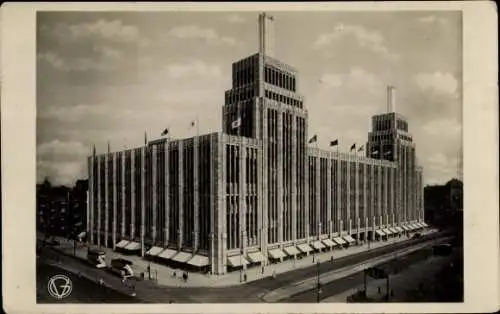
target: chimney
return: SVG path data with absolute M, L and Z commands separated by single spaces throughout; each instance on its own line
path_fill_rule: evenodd
M 395 87 L 390 85 L 390 86 L 387 87 L 387 111 L 388 113 L 395 112 L 396 110 L 396 91 Z

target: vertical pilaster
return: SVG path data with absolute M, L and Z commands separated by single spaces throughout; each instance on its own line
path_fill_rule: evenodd
M 215 237 L 217 230 L 218 223 L 217 221 L 219 209 L 218 204 L 220 198 L 219 189 L 221 183 L 220 168 L 220 160 L 218 152 L 219 152 L 218 148 L 220 144 L 216 140 L 216 136 L 212 135 L 210 137 L 210 174 L 212 179 L 210 181 L 210 219 L 209 242 L 209 250 L 208 255 L 210 263 L 210 274 L 217 274 L 216 267 L 218 263 L 217 259 Z
M 136 187 L 135 176 L 136 168 L 135 159 L 136 149 L 132 149 L 134 150 L 131 150 L 131 213 L 130 238 L 131 240 L 135 240 L 135 220 L 136 214 L 135 216 L 136 206 Z
M 121 163 L 122 164 L 121 171 L 121 184 L 122 182 L 121 189 L 121 222 L 120 235 L 122 239 L 125 237 L 125 231 L 126 215 L 131 213 L 126 213 L 126 175 L 125 177 L 126 169 L 126 152 L 125 150 L 122 154 Z
M 101 185 L 102 187 L 101 180 L 101 158 L 99 155 L 97 158 L 97 217 L 97 245 L 100 246 L 101 244 L 101 212 L 102 208 L 101 197 Z
M 260 218 L 261 222 L 261 252 L 267 252 L 267 247 L 269 231 L 269 221 L 268 217 L 269 203 L 268 195 L 269 183 L 269 172 L 268 165 L 269 151 L 268 116 L 269 112 L 266 104 L 264 101 L 263 112 L 263 127 L 262 125 L 263 135 L 262 145 L 263 155 L 260 159 L 261 166 L 262 198 L 261 202 L 262 206 L 262 214 Z
M 377 211 L 375 216 L 377 216 L 377 217 L 382 214 L 382 201 L 383 203 L 382 194 L 382 172 L 381 165 L 378 165 L 377 168 L 377 196 L 378 194 L 377 200 L 378 198 L 377 207 Z
M 352 220 L 351 213 L 351 195 L 350 181 L 355 178 L 351 178 L 350 167 L 351 169 L 351 158 L 352 158 L 349 154 L 348 157 L 346 165 L 346 170 L 347 174 L 346 177 L 346 187 L 347 191 L 346 196 L 346 209 L 347 207 L 345 220 L 346 222 L 346 228 L 345 228 L 348 232 L 348 234 L 351 234 L 351 229 L 352 223 L 351 218 Z
M 109 180 L 109 152 L 107 152 L 105 156 L 104 167 L 105 174 L 104 183 L 104 188 L 105 198 L 104 202 L 105 210 L 104 234 L 105 236 L 104 241 L 104 245 L 107 249 L 108 245 L 108 241 L 109 233 L 108 227 L 109 215 L 109 190 L 108 186 Z
M 297 117 L 294 113 L 292 116 L 291 137 L 292 135 L 292 167 L 291 171 L 292 179 L 291 177 L 292 183 L 292 188 L 291 205 L 292 217 L 291 221 L 292 225 L 291 228 L 292 234 L 291 238 L 295 243 L 297 239 L 297 205 L 298 201 L 297 194 L 297 160 Z
M 309 243 L 310 232 L 309 209 L 309 202 L 310 204 L 309 195 L 310 184 L 309 175 L 309 168 L 310 160 L 309 162 L 310 153 L 308 147 L 308 125 L 307 120 L 308 122 L 308 115 L 306 111 L 305 120 L 304 130 L 305 136 L 304 141 L 305 145 L 304 150 L 305 150 L 304 165 L 305 169 L 304 170 L 305 183 L 304 188 L 305 200 L 304 204 L 305 210 L 304 209 L 305 223 L 304 221 L 305 229 L 305 237 Z
M 321 204 L 320 200 L 321 196 L 320 183 L 320 152 L 319 148 L 316 149 L 315 170 L 315 199 L 316 213 L 315 222 L 317 230 L 318 239 L 320 238 L 321 234 Z
M 364 166 L 360 164 L 360 163 L 357 156 L 355 156 L 355 185 L 354 184 L 355 192 L 355 215 L 356 225 L 357 241 L 359 241 L 360 237 L 360 229 L 361 219 L 359 213 L 359 193 L 360 195 L 359 182 L 360 178 L 359 177 L 359 168 Z
M 141 167 L 140 171 L 141 179 L 141 215 L 140 234 L 141 252 L 141 256 L 144 256 L 145 250 L 145 245 L 144 241 L 145 233 L 145 225 L 146 203 L 146 151 L 147 147 L 141 147 Z
M 170 177 L 169 156 L 169 148 L 170 144 L 167 138 L 164 145 L 165 154 L 164 161 L 164 185 L 165 191 L 164 195 L 165 205 L 164 228 L 163 227 L 164 233 L 164 237 L 163 246 L 166 247 L 169 243 L 169 232 L 170 210 L 170 201 L 169 197 L 170 193 Z
M 158 169 L 157 165 L 158 157 L 157 146 L 153 145 L 151 148 L 151 155 L 150 159 L 152 164 L 152 209 L 152 219 L 151 232 L 152 244 L 156 246 L 157 234 L 157 214 L 159 209 L 158 204 L 158 187 L 157 189 L 158 183 L 157 181 L 158 177 Z
M 341 175 L 342 177 L 341 160 L 340 155 L 337 154 L 337 160 L 335 161 L 337 164 L 337 170 L 336 177 L 337 175 L 336 184 L 336 189 L 337 195 L 336 199 L 337 205 L 337 220 L 338 218 L 337 225 L 338 223 L 336 232 L 341 233 L 342 231 L 342 214 L 341 207 L 342 209 L 341 186 Z
M 277 129 L 278 127 L 277 138 L 278 147 L 277 154 L 277 185 L 278 209 L 278 242 L 283 243 L 284 223 L 284 218 L 283 211 L 284 213 L 283 205 L 284 207 L 283 197 L 284 193 L 283 192 L 283 116 L 284 114 L 281 108 L 277 112 Z
M 362 188 L 363 192 L 363 199 L 362 199 L 364 211 L 364 216 L 360 218 L 365 220 L 365 230 L 368 230 L 369 225 L 368 224 L 365 218 L 371 217 L 369 216 L 374 214 L 370 212 L 368 205 L 369 206 L 367 199 L 367 192 L 370 187 L 370 183 L 368 180 L 368 164 L 362 164 L 363 170 L 362 174 L 363 176 L 363 184 Z M 365 241 L 367 236 L 367 234 L 369 233 L 365 232 Z M 369 168 L 373 168 L 373 164 L 372 166 Z
M 247 244 L 247 239 L 248 231 L 246 228 L 246 215 L 247 211 L 246 200 L 247 193 L 246 184 L 246 178 L 247 174 L 246 171 L 245 162 L 247 157 L 246 146 L 247 142 L 246 138 L 242 138 L 242 141 L 240 145 L 240 151 L 237 162 L 239 163 L 240 174 L 239 177 L 239 192 L 238 190 L 239 198 L 239 218 L 241 234 L 241 248 L 242 254 L 246 254 Z
M 197 133 L 193 140 L 193 178 L 194 183 L 193 194 L 193 220 L 194 218 L 193 227 L 193 248 L 194 252 L 198 252 L 199 242 L 199 209 L 200 211 L 199 202 L 199 143 L 199 137 Z
M 228 182 L 226 182 L 227 161 L 226 146 L 226 142 L 224 134 L 219 134 L 219 155 L 218 153 L 219 160 L 218 164 L 220 168 L 218 172 L 220 176 L 219 180 L 220 184 L 218 188 L 218 195 L 219 199 L 218 204 L 218 212 L 217 219 L 218 225 L 217 234 L 218 250 L 217 248 L 218 258 L 217 271 L 220 275 L 226 273 L 227 269 L 227 238 L 226 225 L 228 222 L 226 218 L 226 203 L 227 199 L 226 194 L 226 189 Z
M 94 218 L 95 208 L 94 204 L 95 194 L 95 188 L 94 184 L 95 176 L 96 175 L 94 171 L 95 156 L 89 157 L 89 182 L 88 205 L 88 216 L 89 222 L 87 226 L 89 233 L 90 243 L 93 244 L 95 243 L 94 240 L 95 225 Z
M 331 173 L 332 162 L 331 155 L 327 155 L 327 167 L 326 180 L 327 184 L 326 189 L 326 199 L 327 221 L 327 232 L 329 236 L 330 237 L 333 232 L 332 223 L 332 216 L 333 204 L 331 203 L 332 189 L 332 171 Z
M 183 240 L 183 231 L 184 209 L 183 199 L 184 185 L 184 177 L 183 158 L 184 154 L 183 153 L 184 149 L 183 145 L 183 141 L 179 140 L 178 143 L 178 174 L 179 172 L 178 179 L 178 188 L 179 202 L 178 200 L 179 206 L 179 219 L 177 233 L 178 231 L 178 240 L 177 247 L 178 245 L 178 250 L 182 250 Z
M 112 224 L 112 245 L 113 251 L 116 247 L 117 239 L 117 177 L 118 179 L 117 170 L 117 164 L 118 160 L 117 159 L 118 155 L 116 152 L 113 156 L 113 171 L 112 169 L 113 176 L 113 192 L 112 190 L 113 196 L 113 203 Z

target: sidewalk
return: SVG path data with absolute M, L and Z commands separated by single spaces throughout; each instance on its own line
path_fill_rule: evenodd
M 406 302 L 405 298 L 408 293 L 418 290 L 420 285 L 425 286 L 424 284 L 433 280 L 434 276 L 449 262 L 451 256 L 433 256 L 428 259 L 411 265 L 409 267 L 398 274 L 389 277 L 390 288 L 393 292 L 390 302 Z M 386 302 L 385 298 L 387 286 L 387 281 L 384 279 L 370 279 L 367 284 L 367 297 L 375 302 Z M 364 290 L 364 285 L 363 284 L 338 294 L 324 299 L 320 302 L 341 303 L 345 303 L 347 298 L 357 292 Z
M 151 268 L 151 275 L 152 279 L 157 279 L 159 285 L 174 287 L 204 287 L 208 286 L 215 287 L 233 286 L 242 284 L 239 271 L 217 276 L 190 272 L 188 281 L 184 282 L 180 277 L 183 270 L 177 270 L 177 276 L 175 279 L 172 275 L 175 269 L 149 261 L 136 255 L 124 255 L 116 252 L 111 249 L 102 247 L 101 249 L 106 252 L 106 258 L 108 262 L 115 258 L 125 258 L 133 262 L 132 269 L 137 277 L 143 272 L 145 273 L 145 278 L 148 279 L 147 268 L 149 264 Z M 261 267 L 255 267 L 246 270 L 247 278 L 247 282 L 258 280 L 270 276 L 274 273 L 278 274 L 287 272 L 296 269 L 304 268 L 313 265 L 313 257 L 315 261 L 329 261 L 332 257 L 335 259 L 362 252 L 368 250 L 368 244 L 366 244 L 351 247 L 347 249 L 338 249 L 313 255 L 312 254 L 299 260 L 291 260 L 265 266 L 263 275 Z M 57 238 L 61 245 L 53 247 L 68 254 L 73 255 L 73 241 L 61 238 Z M 376 248 L 407 240 L 407 237 L 402 237 L 383 242 L 370 242 L 370 249 Z M 86 259 L 87 255 L 87 247 L 79 245 L 76 250 L 76 256 L 81 259 Z

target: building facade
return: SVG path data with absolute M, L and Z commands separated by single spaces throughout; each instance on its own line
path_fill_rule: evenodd
M 195 267 L 204 267 L 214 275 L 255 264 L 264 264 L 338 245 L 371 239 L 420 228 L 423 221 L 422 169 L 416 165 L 415 150 L 404 118 L 392 110 L 385 114 L 373 117 L 373 129 L 368 138 L 366 156 L 320 149 L 309 144 L 308 113 L 302 96 L 297 93 L 298 81 L 297 70 L 273 58 L 272 19 L 262 13 L 259 17 L 259 52 L 232 64 L 232 88 L 225 93 L 225 103 L 222 108 L 222 132 L 181 139 L 161 138 L 134 149 L 97 155 L 95 151 L 88 159 L 89 173 L 89 201 L 88 230 L 90 243 L 115 249 L 132 249 L 142 255 L 157 256 L 166 260 Z

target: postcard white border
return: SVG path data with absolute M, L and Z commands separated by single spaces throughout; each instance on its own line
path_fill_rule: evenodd
M 9 313 L 30 313 L 34 312 L 67 313 L 85 312 L 100 313 L 118 312 L 123 313 L 254 313 L 276 312 L 297 313 L 308 312 L 397 313 L 403 312 L 416 313 L 490 312 L 498 309 L 500 292 L 499 256 L 498 155 L 497 20 L 495 3 L 484 1 L 462 2 L 369 2 L 327 3 L 323 2 L 279 3 L 123 3 L 4 3 L 1 8 L 1 106 L 2 176 L 3 302 L 5 311 Z M 36 11 L 42 10 L 61 11 L 98 10 L 143 11 L 174 10 L 210 11 L 314 11 L 318 10 L 361 11 L 414 10 L 421 11 L 458 10 L 463 12 L 463 84 L 464 196 L 465 302 L 458 304 L 324 304 L 253 304 L 243 305 L 201 304 L 182 305 L 178 304 L 154 305 L 37 305 L 35 297 L 35 203 L 36 169 L 35 35 Z

